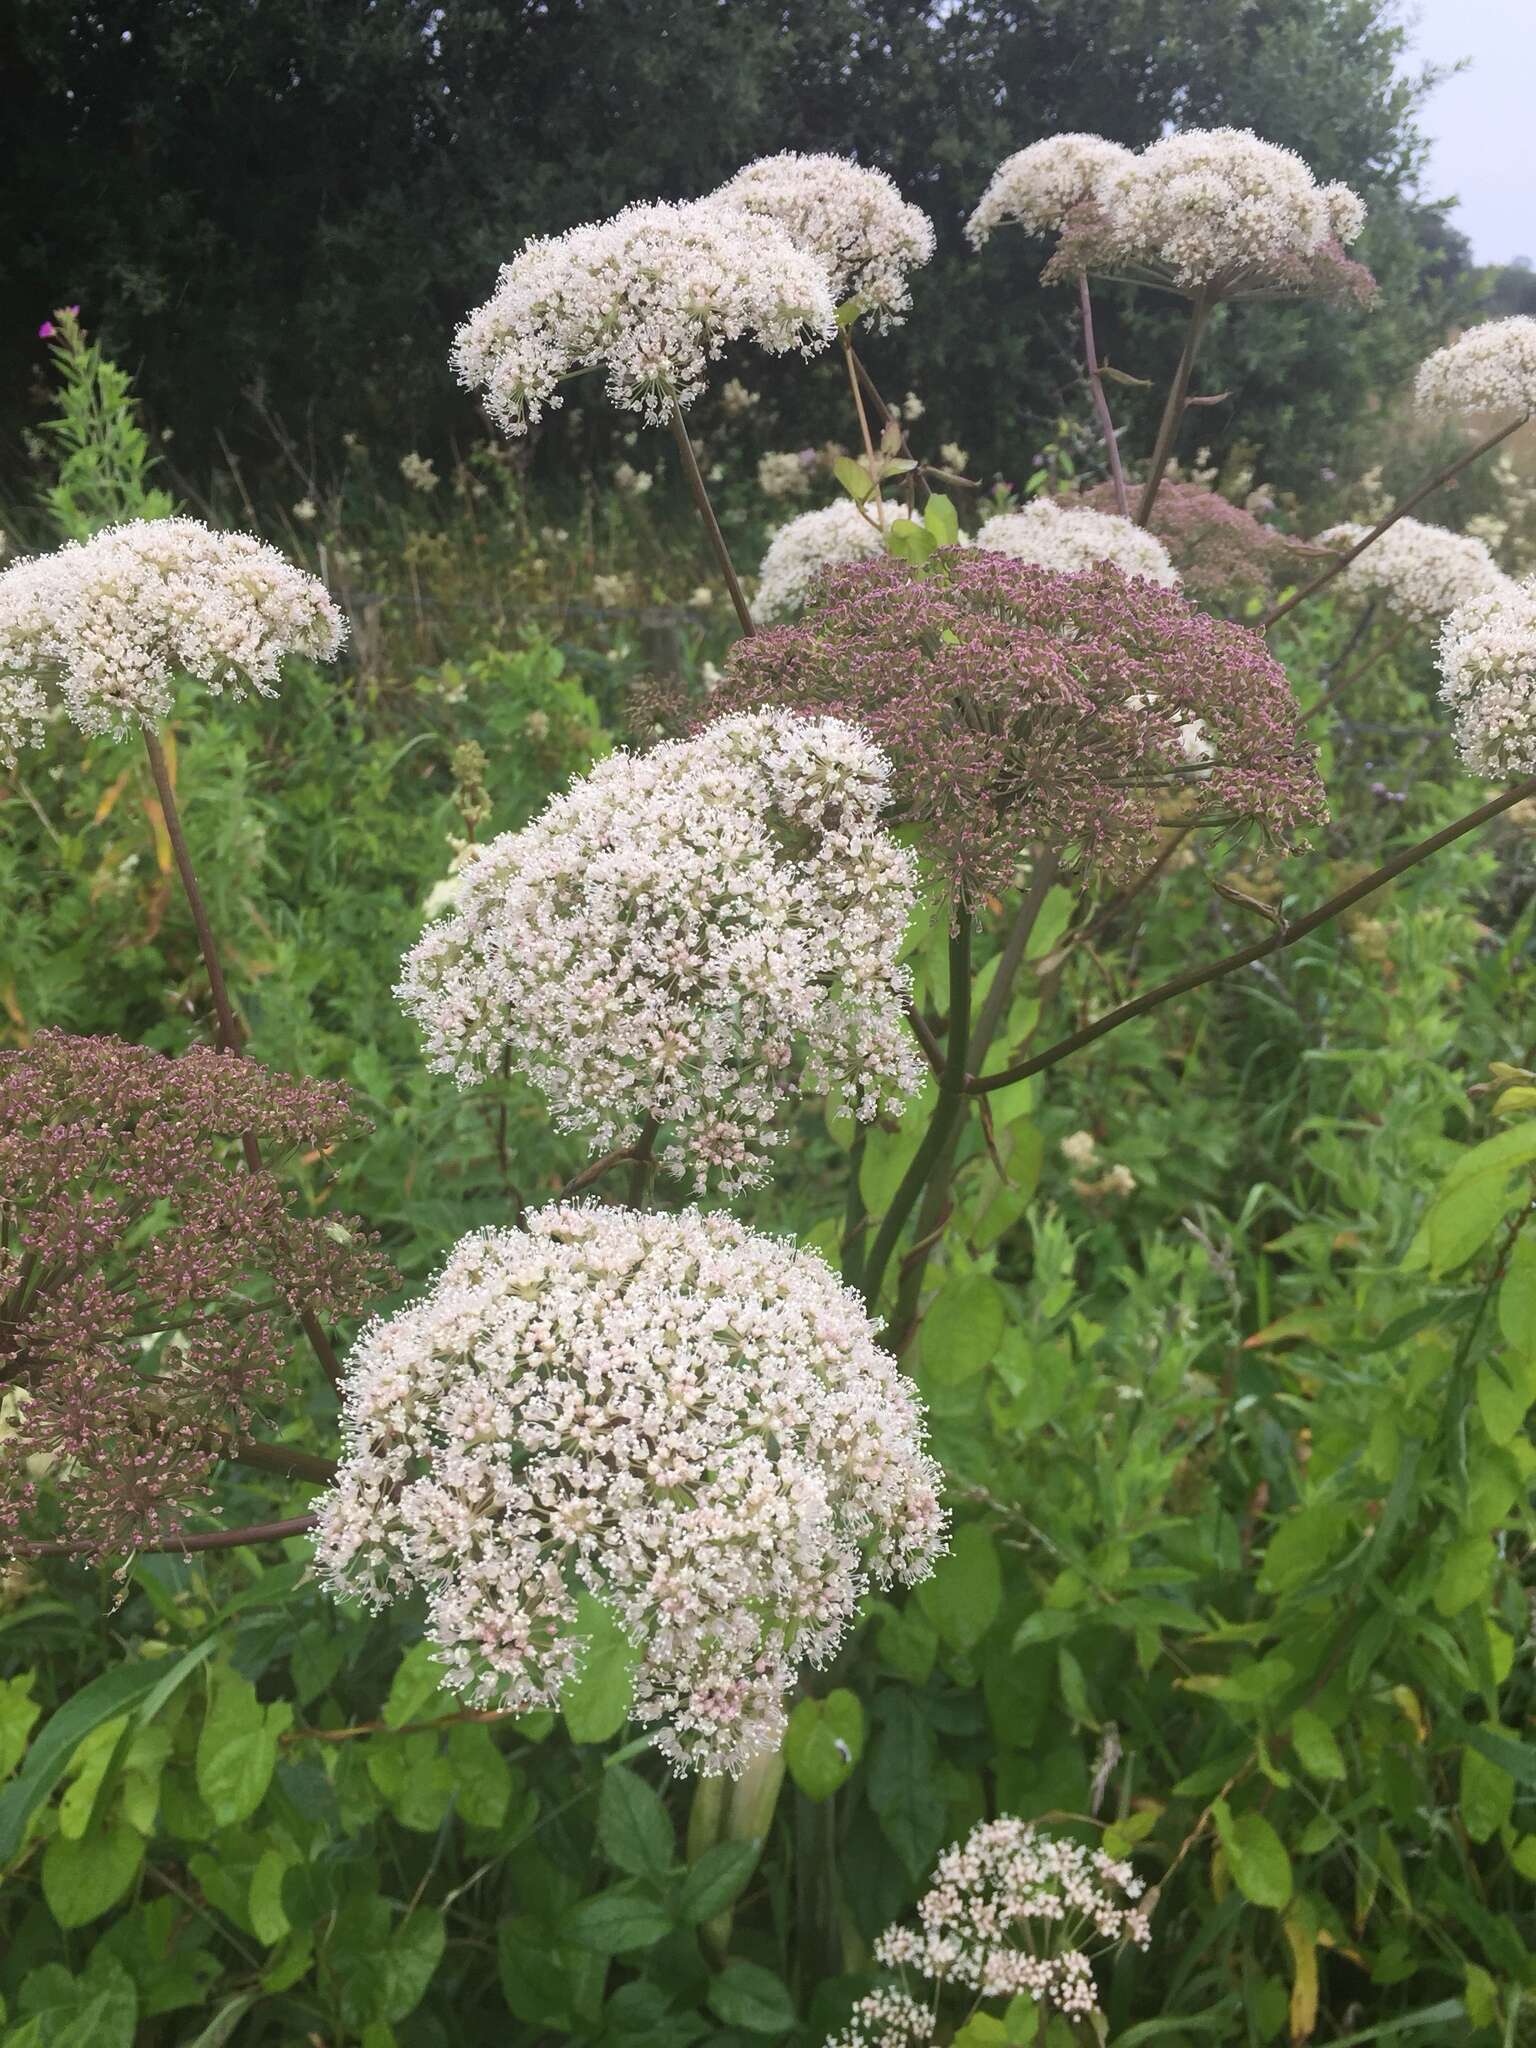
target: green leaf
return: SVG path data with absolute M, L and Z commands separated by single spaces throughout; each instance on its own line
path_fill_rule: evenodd
M 84 1926 L 117 1904 L 131 1885 L 145 1851 L 142 1836 L 124 1823 L 94 1827 L 76 1841 L 57 1835 L 45 1849 L 41 1866 L 42 1889 L 50 1911 L 60 1927 L 68 1929 Z
M 825 1801 L 848 1780 L 863 1753 L 865 1732 L 863 1708 L 856 1694 L 839 1687 L 822 1699 L 804 1698 L 798 1702 L 790 1715 L 783 1746 L 786 1767 L 799 1790 L 814 1802 Z
M 966 1523 L 956 1531 L 949 1553 L 941 1558 L 932 1576 L 918 1588 L 917 1599 L 944 1643 L 962 1652 L 971 1650 L 982 1640 L 1002 1605 L 1002 1576 L 996 1548 L 990 1533 L 979 1523 Z
M 673 1922 L 669 1913 L 654 1901 L 624 1886 L 581 1901 L 567 1917 L 566 1926 L 571 1940 L 584 1949 L 603 1955 L 620 1954 L 652 1946 L 670 1934 Z
M 283 1877 L 294 1859 L 275 1848 L 269 1848 L 262 1853 L 251 1876 L 247 1910 L 253 1928 L 259 1940 L 267 1947 L 275 1946 L 293 1931 L 282 1902 Z
M 893 520 L 886 533 L 887 550 L 890 554 L 915 566 L 921 566 L 935 550 L 937 544 L 930 533 L 922 526 L 908 518 L 901 517 Z
M 74 1976 L 60 1964 L 53 1962 L 31 1972 L 22 1982 L 18 2000 L 19 2015 L 37 2024 L 35 2038 L 42 2048 L 133 2048 L 138 2018 L 138 1997 L 132 1978 L 117 1959 L 97 1949 L 90 1956 L 82 1976 Z
M 12 1861 L 21 1846 L 29 1821 L 62 1777 L 79 1743 L 105 1722 L 146 1699 L 161 1685 L 166 1675 L 163 1665 L 149 1660 L 117 1667 L 87 1685 L 52 1716 L 32 1746 L 16 1779 L 0 1793 L 0 1866 Z
M 597 1829 L 599 1844 L 610 1862 L 629 1875 L 661 1877 L 671 1869 L 676 1855 L 673 1826 L 663 1801 L 649 1784 L 634 1772 L 619 1766 L 605 1772 L 598 1808 Z
M 884 1215 L 922 1141 L 925 1120 L 921 1098 L 894 1132 L 874 1127 L 868 1133 L 859 1177 L 860 1191 L 871 1218 Z
M 0 1778 L 7 1777 L 24 1755 L 30 1730 L 42 1712 L 41 1705 L 29 1697 L 37 1674 L 24 1672 L 15 1678 L 0 1680 Z
M 525 1782 L 499 1748 L 489 1726 L 461 1722 L 448 1728 L 446 1761 L 453 1788 L 453 1802 L 459 1814 L 467 1823 L 480 1828 L 499 1828 L 505 1822 L 515 1790 L 525 1789 Z
M 446 1931 L 442 1913 L 436 1907 L 418 1906 L 393 1931 L 379 1961 L 379 1976 L 377 2017 L 391 2023 L 405 2018 L 419 2006 L 444 1953 Z
M 1467 1834 L 1474 1843 L 1486 1842 L 1509 1822 L 1513 1809 L 1515 1781 L 1511 1773 L 1468 1744 L 1461 1751 L 1459 1795 L 1458 1803 Z
M 1433 1599 L 1436 1611 L 1447 1618 L 1459 1613 L 1474 1603 L 1487 1598 L 1494 1555 L 1491 1544 L 1486 1537 L 1465 1537 L 1452 1544 L 1435 1582 Z
M 1536 1360 L 1536 1237 L 1526 1234 L 1518 1238 L 1513 1245 L 1498 1296 L 1498 1323 L 1504 1340 L 1519 1358 L 1527 1362 Z
M 1342 1781 L 1346 1775 L 1344 1759 L 1333 1733 L 1317 1714 L 1307 1709 L 1299 1709 L 1292 1718 L 1291 1731 L 1296 1751 L 1304 1768 L 1313 1776 L 1325 1780 Z
M 607 1606 L 588 1592 L 580 1594 L 577 1607 L 578 1631 L 586 1640 L 579 1674 L 565 1689 L 561 1699 L 561 1714 L 571 1740 L 578 1743 L 599 1743 L 609 1740 L 625 1724 L 632 1697 L 632 1672 L 636 1654 Z
M 211 1703 L 200 1733 L 195 1754 L 198 1791 L 219 1826 L 233 1825 L 249 1817 L 262 1802 L 276 1764 L 279 1734 L 292 1722 L 292 1706 L 285 1701 L 266 1708 L 257 1700 L 254 1685 L 237 1671 L 226 1668 L 217 1674 Z
M 696 1926 L 711 1920 L 731 1906 L 749 1881 L 761 1857 L 761 1843 L 756 1841 L 728 1841 L 716 1844 L 702 1854 L 687 1872 L 679 1892 L 679 1911 L 686 1925 Z
M 711 2011 L 726 2024 L 751 2032 L 785 2037 L 796 2025 L 795 2005 L 778 1975 L 758 1965 L 739 1960 L 730 1962 L 709 1987 L 707 2002 Z
M 1433 1277 L 1439 1277 L 1465 1263 L 1487 1242 L 1512 1204 L 1511 1180 L 1516 1171 L 1536 1160 L 1536 1124 L 1536 1120 L 1499 1133 L 1470 1150 L 1450 1172 L 1430 1204 L 1404 1263 L 1411 1269 L 1427 1262 Z
M 937 546 L 951 546 L 959 539 L 959 522 L 956 507 L 949 497 L 940 493 L 931 493 L 924 508 L 923 523 Z
M 1292 1872 L 1288 1853 L 1272 1825 L 1256 1810 L 1234 1815 L 1225 1799 L 1214 1802 L 1213 1815 L 1232 1876 L 1239 1889 L 1252 1903 L 1279 1910 L 1289 1902 L 1292 1892 Z
M 382 1718 L 390 1729 L 427 1718 L 435 1711 L 445 1711 L 448 1702 L 440 1699 L 443 1667 L 435 1656 L 435 1645 L 424 1639 L 412 1646 L 395 1672 L 382 1712 Z
M 862 504 L 871 496 L 875 488 L 874 480 L 862 463 L 851 457 L 844 456 L 836 459 L 833 466 L 835 476 L 855 502 Z
M 908 1694 L 891 1690 L 881 1696 L 881 1726 L 871 1746 L 865 1781 L 868 1799 L 886 1838 L 914 1883 L 923 1877 L 940 1847 L 945 1825 L 945 1804 L 935 1780 L 933 1733 Z
M 573 2024 L 574 1989 L 572 1972 L 565 1954 L 551 1939 L 547 1928 L 529 1917 L 503 1920 L 497 1930 L 498 1975 L 508 2011 L 528 2026 L 570 2032 Z
M 997 1282 L 978 1272 L 944 1285 L 923 1319 L 920 1336 L 923 1374 L 942 1385 L 955 1385 L 984 1371 L 995 1354 L 1006 1324 L 1006 1297 Z
M 1004 2020 L 997 2015 L 983 2012 L 972 2015 L 954 2036 L 954 2048 L 1009 2048 L 1011 2038 Z
M 1259 1587 L 1266 1592 L 1285 1593 L 1298 1589 L 1319 1574 L 1343 1546 L 1349 1523 L 1348 1511 L 1336 1503 L 1314 1502 L 1300 1508 L 1276 1528 L 1269 1541 L 1259 1576 Z

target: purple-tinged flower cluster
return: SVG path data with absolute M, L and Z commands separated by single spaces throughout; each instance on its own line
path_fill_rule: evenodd
M 1279 529 L 1262 523 L 1252 512 L 1200 484 L 1165 479 L 1160 488 L 1149 527 L 1165 547 L 1187 590 L 1193 596 L 1229 601 L 1244 595 L 1262 592 L 1307 550 Z M 1113 484 L 1103 483 L 1084 493 L 1083 503 L 1105 513 L 1117 508 Z
M 245 1433 L 256 1405 L 279 1393 L 299 1311 L 351 1316 L 394 1278 L 356 1219 L 301 1211 L 270 1170 L 248 1170 L 240 1141 L 248 1133 L 272 1156 L 327 1149 L 356 1126 L 339 1085 L 276 1075 L 245 1059 L 198 1049 L 174 1058 L 117 1041 L 48 1031 L 24 1050 L 0 1053 L 0 1537 L 33 1515 L 43 1491 L 68 1500 L 70 1533 L 104 1554 L 175 1536 L 226 1442 L 224 1432 Z
M 1075 863 L 1128 874 L 1153 852 L 1159 823 L 1256 825 L 1282 845 L 1324 813 L 1323 793 L 1286 676 L 1254 631 L 1201 613 L 1178 592 L 1127 579 L 1110 566 L 1066 576 L 977 550 L 942 549 L 922 571 L 881 557 L 825 572 L 817 602 L 802 621 L 737 642 L 711 715 L 769 705 L 840 718 L 866 729 L 892 762 L 893 817 L 910 821 L 949 888 L 967 901 L 1008 884 L 1030 848 L 1047 842 Z

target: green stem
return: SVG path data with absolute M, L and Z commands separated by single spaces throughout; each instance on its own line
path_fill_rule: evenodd
M 886 1270 L 907 1221 L 964 1110 L 970 1028 L 970 956 L 972 921 L 969 910 L 960 908 L 949 941 L 949 1026 L 946 1065 L 930 1125 L 895 1193 L 872 1248 L 860 1290 L 868 1309 L 874 1312 Z
M 1520 802 L 1536 796 L 1536 777 L 1531 777 L 1400 854 L 1351 887 L 1330 898 L 1307 915 L 1268 938 L 1202 966 L 1194 967 L 1119 1007 L 1040 1052 L 996 1074 L 969 1080 L 967 1092 L 985 1094 L 1047 1069 L 1137 1017 L 1147 1013 L 1180 996 L 1288 948 L 1463 835 L 1487 823 Z
M 841 1241 L 841 1272 L 845 1284 L 856 1289 L 861 1286 L 868 1219 L 860 1184 L 862 1165 L 866 1147 L 867 1131 L 861 1126 L 856 1132 L 848 1157 L 848 1181 Z
M 750 636 L 755 632 L 754 622 L 706 487 L 680 407 L 674 404 L 672 411 L 672 425 L 687 480 L 712 550 L 731 599 L 743 635 Z
M 1197 293 L 1191 303 L 1190 317 L 1180 357 L 1165 405 L 1148 473 L 1137 509 L 1136 524 L 1144 528 L 1149 525 L 1163 476 L 1171 459 L 1187 405 L 1188 389 L 1200 340 L 1209 315 L 1209 307 L 1202 293 Z

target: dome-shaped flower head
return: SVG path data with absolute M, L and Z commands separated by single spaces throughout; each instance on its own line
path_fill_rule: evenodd
M 1055 499 L 1035 498 L 1018 511 L 998 514 L 985 522 L 976 536 L 976 547 L 1069 575 L 1102 564 L 1110 564 L 1127 577 L 1142 578 L 1168 588 L 1181 581 L 1161 540 L 1121 515 Z
M 287 1153 L 326 1149 L 357 1128 L 343 1088 L 271 1073 L 247 1059 L 195 1049 L 175 1059 L 115 1040 L 42 1031 L 25 1050 L 0 1053 L 0 1529 L 35 1521 L 40 1490 L 66 1510 L 68 1534 L 106 1553 L 177 1535 L 186 1510 L 200 1501 L 221 1448 L 220 1428 L 242 1435 L 262 1401 L 278 1395 L 300 1312 L 350 1316 L 395 1279 L 356 1220 L 314 1213 L 277 1182 L 270 1165 Z M 269 1166 L 249 1172 L 240 1145 L 247 1132 L 260 1140 Z
M 1101 136 L 1068 132 L 1044 139 L 1008 156 L 998 168 L 965 226 L 966 237 L 978 250 L 999 227 L 1013 223 L 1035 234 L 1061 231 L 1078 207 L 1095 207 L 1108 179 L 1133 164 L 1133 152 Z
M 707 365 L 731 342 L 747 339 L 775 354 L 797 348 L 808 355 L 835 337 L 835 308 L 823 265 L 766 217 L 704 200 L 683 204 L 635 204 L 607 220 L 528 242 L 501 271 L 495 293 L 458 328 L 451 355 L 456 371 L 507 434 L 517 436 L 562 402 L 558 385 L 581 371 L 602 367 L 611 401 L 653 423 L 664 423 L 703 390 Z
M 1500 592 L 1510 583 L 1483 541 L 1403 516 L 1338 573 L 1339 589 L 1375 599 L 1404 619 L 1420 621 L 1436 620 L 1475 597 Z M 1316 546 L 1343 552 L 1362 540 L 1370 530 L 1366 525 L 1345 522 L 1318 535 Z
M 1074 276 L 1081 271 L 1135 272 L 1183 293 L 1213 299 L 1318 295 L 1368 299 L 1375 290 L 1369 271 L 1343 254 L 1364 228 L 1365 210 L 1357 195 L 1342 185 L 1319 186 L 1301 157 L 1242 129 L 1189 130 L 1162 138 L 1104 177 L 1091 208 L 1077 209 L 1044 273 L 1048 279 Z
M 826 572 L 815 605 L 799 624 L 774 627 L 735 644 L 713 705 L 733 712 L 769 702 L 861 723 L 890 757 L 896 815 L 910 821 L 949 886 L 967 901 L 1010 884 L 1020 860 L 1041 843 L 1054 844 L 1066 858 L 1128 874 L 1155 851 L 1159 821 L 1252 821 L 1282 842 L 1322 810 L 1322 793 L 1287 678 L 1255 632 L 1198 611 L 1179 594 L 1104 566 L 1068 576 L 977 549 L 941 549 L 920 572 L 889 556 Z
M 1280 529 L 1262 523 L 1251 511 L 1203 485 L 1166 477 L 1160 486 L 1149 527 L 1165 549 L 1186 591 L 1210 600 L 1230 599 L 1268 589 L 1279 567 L 1294 557 L 1298 544 Z M 1082 503 L 1099 512 L 1113 512 L 1117 502 L 1113 484 L 1105 481 L 1084 493 Z
M 810 597 L 824 568 L 882 553 L 887 541 L 872 503 L 866 510 L 846 496 L 832 505 L 798 515 L 773 533 L 761 564 L 754 611 L 761 622 L 784 618 L 800 610 Z
M 786 152 L 749 163 L 713 195 L 714 201 L 772 219 L 787 233 L 797 249 L 823 265 L 835 303 L 851 308 L 853 317 L 870 317 L 881 330 L 900 323 L 911 307 L 908 273 L 931 260 L 936 243 L 932 225 L 920 209 L 904 200 L 891 177 L 838 155 Z
M 346 623 L 321 583 L 266 544 L 245 533 L 217 531 L 182 517 L 126 523 L 45 555 L 23 558 L 0 573 L 0 756 L 13 760 L 18 745 L 38 743 L 49 703 L 59 700 L 82 731 L 122 736 L 136 726 L 152 726 L 172 709 L 174 676 L 184 672 L 215 693 L 274 695 L 281 664 L 289 654 L 328 661 L 340 650 Z
M 423 1589 L 446 1682 L 474 1704 L 523 1710 L 554 1706 L 581 1665 L 599 1603 L 634 1650 L 632 1718 L 660 1726 L 659 1745 L 674 1761 L 707 1772 L 733 1771 L 778 1743 L 795 1668 L 830 1656 L 867 1586 L 925 1577 L 944 1540 L 939 1471 L 924 1451 L 920 1405 L 854 1296 L 816 1254 L 755 1232 L 723 1214 L 659 1214 L 565 1202 L 531 1213 L 522 1229 L 479 1232 L 461 1240 L 425 1298 L 366 1331 L 348 1363 L 344 1395 L 345 1462 L 319 1513 L 318 1556 L 327 1583 L 376 1604 Z
M 914 902 L 914 862 L 879 823 L 888 792 L 888 763 L 865 736 L 844 724 L 777 711 L 724 720 L 695 737 L 605 759 L 523 830 L 493 840 L 466 873 L 457 909 L 427 931 L 406 959 L 398 994 L 424 1031 L 430 1064 L 467 1084 L 500 1071 L 505 1060 L 544 1092 L 561 1127 L 590 1133 L 594 1151 L 632 1143 L 649 1117 L 659 1126 L 662 1168 L 731 1190 L 759 1181 L 782 1134 L 783 1109 L 805 1087 L 864 1119 L 902 1106 L 923 1078 L 902 1014 L 909 984 L 897 959 Z
M 1442 698 L 1455 714 L 1456 738 L 1463 759 L 1475 773 L 1494 779 L 1536 774 L 1536 579 L 1526 579 L 1473 598 L 1446 617 L 1438 649 Z
M 981 1823 L 939 1858 L 928 1893 L 918 1902 L 918 1928 L 891 1927 L 875 1944 L 876 1959 L 886 1967 L 967 1994 L 967 2003 L 1023 1997 L 1069 2015 L 1089 2015 L 1099 2007 L 1092 1963 L 1097 1954 L 1126 1942 L 1145 1948 L 1151 1942 L 1148 1912 L 1138 1904 L 1145 1888 L 1127 1862 L 1007 1816 Z M 836 2048 L 863 2048 L 874 2039 L 857 2013 L 855 2027 Z M 903 2048 L 908 2038 L 927 2042 L 927 2035 L 892 2035 Z
M 1536 413 L 1536 317 L 1516 316 L 1475 325 L 1453 342 L 1432 353 L 1419 368 L 1415 383 L 1416 403 L 1435 412 Z

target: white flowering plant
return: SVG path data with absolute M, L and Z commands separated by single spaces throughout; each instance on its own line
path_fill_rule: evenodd
M 1358 294 L 1359 199 L 1247 130 L 1214 129 L 1148 144 L 1062 134 L 1009 156 L 969 218 L 978 252 L 1008 230 L 1057 236 L 1046 279 L 1076 287 L 1087 478 L 1036 457 L 1031 488 L 978 507 L 959 447 L 921 457 L 923 398 L 886 402 L 860 350 L 896 344 L 935 230 L 881 170 L 828 155 L 765 157 L 697 200 L 645 203 L 518 249 L 453 342 L 453 366 L 504 435 L 523 442 L 585 374 L 634 422 L 634 458 L 612 472 L 633 532 L 667 491 L 644 429 L 669 428 L 718 583 L 687 562 L 685 611 L 720 663 L 616 747 L 560 659 L 444 664 L 429 693 L 444 723 L 401 739 L 396 699 L 337 814 L 366 813 L 382 886 L 322 944 L 303 893 L 336 848 L 238 814 L 237 775 L 183 819 L 181 793 L 235 727 L 318 749 L 366 713 L 318 669 L 342 655 L 347 626 L 329 581 L 262 542 L 155 506 L 0 570 L 0 750 L 11 795 L 75 858 L 28 773 L 65 746 L 114 768 L 88 809 L 100 825 L 130 789 L 154 835 L 153 941 L 179 881 L 192 936 L 150 1035 L 235 1095 L 323 1036 L 375 1117 L 367 1222 L 322 1209 L 339 1114 L 328 1075 L 216 1131 L 140 1095 L 36 1107 L 58 1034 L 32 1031 L 2 960 L 0 1000 L 18 1030 L 0 1065 L 0 1530 L 18 1575 L 108 1560 L 120 1574 L 127 1656 L 32 1738 L 31 1694 L 0 1676 L 0 1866 L 43 1901 L 3 1932 L 90 1927 L 147 1878 L 87 1989 L 137 2025 L 227 1984 L 220 2017 L 382 2048 L 494 2017 L 513 2039 L 1018 2048 L 1355 2027 L 1359 1979 L 1389 1988 L 1431 1971 L 1371 1918 L 1452 1843 L 1491 1897 L 1536 1867 L 1515 1811 L 1529 1772 L 1515 1669 L 1531 1399 L 1529 1073 L 1498 1069 L 1500 1130 L 1410 1215 L 1466 1104 L 1435 1049 L 1493 928 L 1436 900 L 1425 862 L 1495 915 L 1472 834 L 1536 801 L 1536 617 L 1487 544 L 1408 514 L 1513 429 L 1508 418 L 1379 518 L 1274 549 L 1261 488 L 1214 492 L 1215 463 L 1174 475 L 1201 337 L 1218 303 Z M 822 351 L 847 387 L 851 446 L 763 458 L 763 495 L 797 501 L 830 469 L 844 495 L 797 511 L 740 577 L 687 418 L 717 374 L 728 417 L 752 410 L 728 353 Z M 1422 831 L 1419 795 L 1334 771 L 1352 736 L 1335 700 L 1388 691 L 1376 617 L 1439 645 L 1443 697 L 1464 766 L 1507 787 Z M 1169 288 L 1189 312 L 1155 442 L 1139 464 L 1114 427 L 1089 281 Z M 302 1337 L 255 1392 L 187 1412 L 208 1339 L 202 1288 L 248 1232 L 304 1222 L 308 1262 L 242 1264 L 228 1326 L 280 1317 Z M 1475 329 L 1423 366 L 1424 406 L 1529 415 L 1527 321 Z M 1423 1917 L 1484 1944 L 1433 2012 L 1513 2033 L 1524 1983 L 1492 1906 L 1453 1912 L 1424 1885 Z M 335 1278 L 375 1229 L 411 1275 L 365 1319 Z M 183 1936 L 179 1901 L 229 1937 L 240 1964 L 155 1974 Z M 218 1145 L 220 1201 L 172 1218 L 165 1163 Z M 29 1949 L 18 2048 L 49 2048 L 59 1970 Z M 133 1554 L 86 1536 L 81 1474 L 123 1488 Z M 160 1291 L 119 1315 L 98 1268 L 126 1234 Z M 305 990 L 357 956 L 350 1013 L 303 1033 Z M 429 509 L 462 483 L 413 451 L 393 481 Z M 1269 1200 L 1257 1166 L 1294 1144 L 1317 1187 Z M 1277 1046 L 1302 1108 L 1275 1121 L 1252 1095 Z M 633 609 L 643 583 L 626 561 L 592 568 L 600 608 Z M 1371 1040 L 1337 1043 L 1349 978 Z

